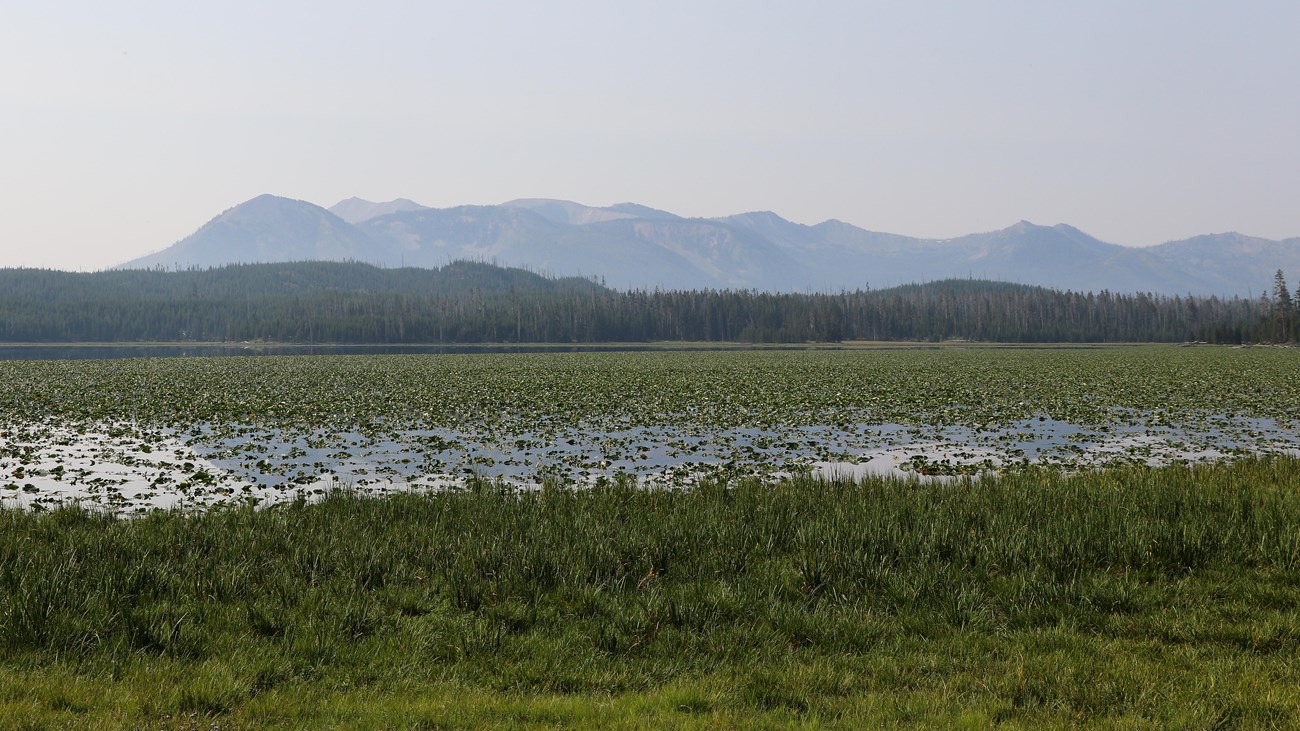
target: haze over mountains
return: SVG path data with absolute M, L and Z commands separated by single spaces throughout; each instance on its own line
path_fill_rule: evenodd
M 770 212 L 753 212 L 713 219 L 689 218 L 631 203 L 600 207 L 549 199 L 520 199 L 497 205 L 433 209 L 402 198 L 381 204 L 352 197 L 328 209 L 304 202 L 264 194 L 225 211 L 172 247 L 125 263 L 118 268 L 189 268 L 241 263 L 313 260 L 352 260 L 384 266 L 436 267 L 461 259 L 481 260 L 561 276 L 589 276 L 618 289 L 675 289 L 720 288 L 777 291 L 839 291 L 960 277 L 1002 280 L 1070 290 L 1247 296 L 1269 291 L 1278 268 L 1300 277 L 1300 237 L 1275 242 L 1234 233 L 1206 235 L 1141 249 L 1102 242 L 1069 225 L 1042 226 L 1022 221 L 1002 230 L 937 241 L 870 231 L 833 219 L 812 226 L 794 223 Z

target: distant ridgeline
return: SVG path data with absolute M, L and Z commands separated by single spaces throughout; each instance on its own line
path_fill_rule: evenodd
M 1294 340 L 1297 327 L 1290 296 L 1254 299 L 1073 292 L 981 280 L 951 280 L 886 289 L 824 294 L 784 294 L 722 290 L 618 292 L 582 278 L 552 279 L 522 270 L 461 261 L 436 269 L 383 269 L 361 263 L 313 262 L 241 265 L 183 271 L 118 270 L 84 274 L 30 269 L 0 269 L 0 342 L 202 342 L 259 340 L 301 343 L 431 343 L 716 341 L 773 342 L 961 339 L 1014 342 L 1206 341 L 1223 343 Z

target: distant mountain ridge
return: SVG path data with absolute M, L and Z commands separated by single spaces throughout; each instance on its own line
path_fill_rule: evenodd
M 387 202 L 377 203 L 353 197 L 331 206 L 328 210 L 348 223 L 355 224 L 378 216 L 401 211 L 421 210 L 425 207 L 408 199 L 400 198 Z
M 496 205 L 433 209 L 403 198 L 379 204 L 353 197 L 327 209 L 305 202 L 264 194 L 225 211 L 171 248 L 125 263 L 118 268 L 180 268 L 304 260 L 351 260 L 387 267 L 436 267 L 467 258 L 554 275 L 591 277 L 617 289 L 743 289 L 828 292 L 956 278 L 993 279 L 1069 290 L 1214 295 L 1255 295 L 1268 291 L 1278 268 L 1300 280 L 1300 237 L 1275 242 L 1234 233 L 1205 235 L 1142 249 L 1103 242 L 1070 225 L 1042 226 L 1023 221 L 1001 230 L 939 240 L 870 231 L 833 219 L 812 226 L 791 222 L 772 212 L 750 212 L 719 218 L 688 218 L 633 203 L 596 207 L 558 199 L 519 199 Z

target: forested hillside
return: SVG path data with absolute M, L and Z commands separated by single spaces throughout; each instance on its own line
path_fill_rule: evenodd
M 950 280 L 928 284 L 830 294 L 775 294 L 752 291 L 614 291 L 584 279 L 550 279 L 520 270 L 462 261 L 439 269 L 382 269 L 358 263 L 307 262 L 292 264 L 261 264 L 186 271 L 113 271 L 85 274 L 22 269 L 0 270 L 0 342 L 249 341 L 330 343 L 625 342 L 669 340 L 770 342 L 964 339 L 1014 342 L 1247 341 L 1291 339 L 1295 325 L 1289 308 L 1268 297 L 1254 300 L 1109 293 L 1077 293 L 981 280 Z
M 269 298 L 324 292 L 362 294 L 382 292 L 394 295 L 464 297 L 474 293 L 519 290 L 549 292 L 590 290 L 599 286 L 590 280 L 578 278 L 553 279 L 518 268 L 506 268 L 479 262 L 460 261 L 436 268 L 382 268 L 354 262 L 304 261 L 299 262 L 239 265 L 174 271 L 154 270 L 108 270 L 89 274 L 39 269 L 0 269 L 0 299 L 7 301 L 39 301 L 50 302 L 91 301 L 108 303 L 133 300 L 158 301 L 210 300 L 219 301 L 253 298 Z

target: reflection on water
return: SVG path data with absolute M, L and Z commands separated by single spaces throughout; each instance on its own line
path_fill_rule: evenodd
M 300 431 L 243 425 L 211 425 L 178 431 L 122 423 L 79 428 L 13 424 L 0 431 L 0 505 L 46 506 L 77 501 L 127 513 L 158 507 L 196 507 L 235 502 L 269 503 L 346 487 L 373 493 L 456 486 L 472 476 L 500 479 L 527 488 L 551 477 L 579 485 L 628 474 L 645 486 L 686 486 L 705 476 L 775 476 L 798 473 L 859 477 L 869 474 L 934 480 L 1039 465 L 1069 470 L 1118 463 L 1162 463 L 1224 459 L 1243 454 L 1300 453 L 1300 428 L 1270 419 L 1207 415 L 1191 424 L 1129 422 L 1086 426 L 1045 418 L 978 427 L 871 424 L 754 429 L 660 426 L 585 430 L 569 427 L 523 430 L 467 426 L 461 429 L 381 428 L 373 432 L 306 430 Z

